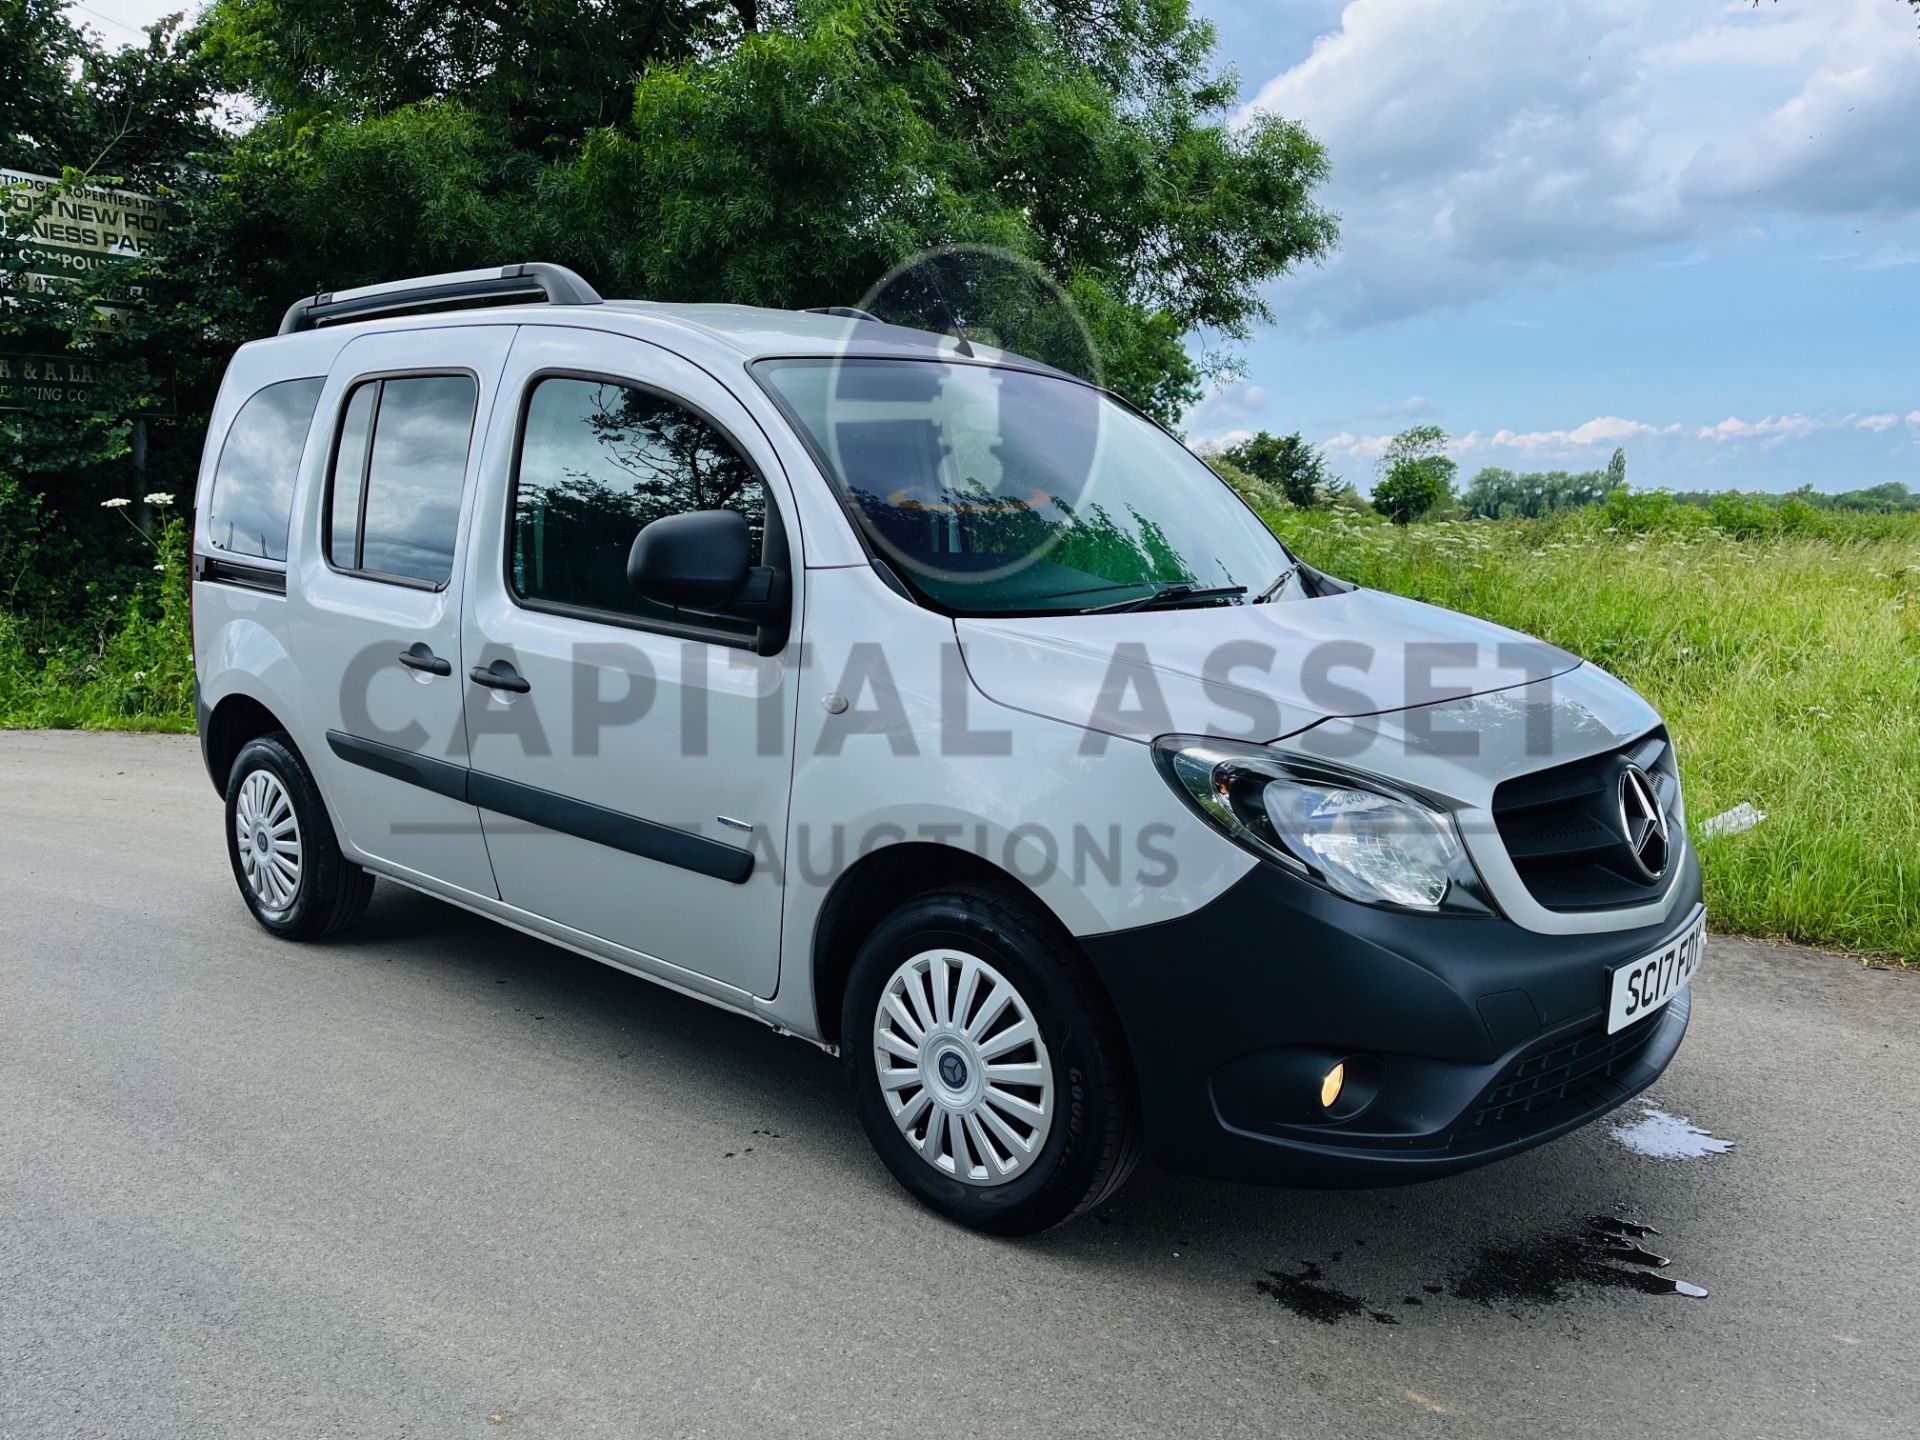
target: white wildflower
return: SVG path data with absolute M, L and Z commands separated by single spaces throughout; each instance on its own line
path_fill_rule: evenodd
M 127 506 L 131 503 L 129 499 L 125 498 L 113 498 L 102 502 L 102 508 L 123 508 Z
M 163 572 L 167 569 L 166 565 L 157 563 L 152 567 L 155 572 Z
M 157 492 L 147 494 L 143 499 L 149 504 L 160 507 L 171 506 L 174 502 L 174 496 L 170 493 Z

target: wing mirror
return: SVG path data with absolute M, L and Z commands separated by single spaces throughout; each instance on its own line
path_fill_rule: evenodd
M 699 613 L 750 620 L 761 627 L 759 651 L 766 654 L 771 640 L 776 650 L 791 609 L 791 581 L 787 573 L 777 567 L 753 564 L 752 542 L 747 519 L 737 511 L 722 509 L 687 512 L 663 517 L 642 528 L 629 551 L 627 581 L 638 594 L 657 603 Z

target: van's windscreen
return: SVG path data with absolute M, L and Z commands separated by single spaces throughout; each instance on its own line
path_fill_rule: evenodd
M 1283 546 L 1226 485 L 1178 441 L 1089 386 L 1020 369 L 912 360 L 828 358 L 761 362 L 755 373 L 782 403 L 859 522 L 873 550 L 936 605 L 959 615 L 1071 613 L 1145 599 L 1172 587 L 1192 587 L 1192 604 L 1255 599 L 1291 564 Z M 1185 589 L 1165 597 L 1178 604 Z

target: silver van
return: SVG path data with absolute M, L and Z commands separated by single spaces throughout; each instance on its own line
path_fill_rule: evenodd
M 1652 1082 L 1681 1044 L 1705 929 L 1673 746 L 1657 714 L 1630 689 L 1564 651 L 1472 619 L 1342 582 L 1301 561 L 1182 443 L 1095 385 L 979 343 L 836 312 L 604 301 L 573 272 L 531 263 L 312 296 L 233 358 L 213 413 L 196 497 L 193 600 L 198 728 L 242 900 L 271 934 L 314 941 L 352 924 L 383 877 L 823 1046 L 842 1057 L 855 1110 L 885 1165 L 922 1202 L 983 1231 L 1029 1233 L 1098 1205 L 1145 1154 L 1184 1171 L 1289 1185 L 1378 1185 L 1440 1176 L 1508 1155 L 1590 1121 Z

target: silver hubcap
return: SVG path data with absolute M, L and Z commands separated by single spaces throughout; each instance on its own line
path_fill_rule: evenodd
M 301 835 L 288 792 L 277 776 L 267 769 L 257 769 L 246 775 L 238 795 L 234 815 L 235 837 L 243 875 L 264 910 L 277 914 L 288 910 L 298 892 L 302 860 Z
M 874 1058 L 881 1091 L 896 1124 L 922 1159 L 945 1175 L 976 1185 L 1004 1184 L 1026 1170 L 1044 1146 L 1054 1110 L 1054 1082 L 1048 1053 L 1030 1006 L 1005 976 L 977 957 L 956 951 L 930 950 L 903 963 L 883 990 L 873 1029 Z

